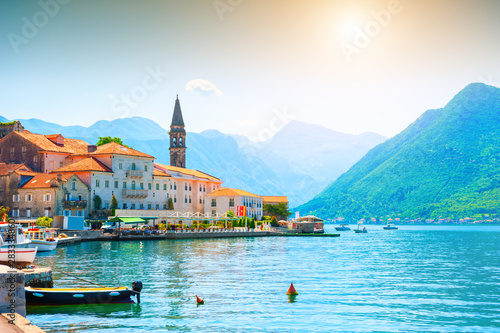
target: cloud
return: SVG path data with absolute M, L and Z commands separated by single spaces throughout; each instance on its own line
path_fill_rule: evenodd
M 207 80 L 201 79 L 195 79 L 188 82 L 187 83 L 185 88 L 187 91 L 191 91 L 202 94 L 206 96 L 211 96 L 209 95 L 215 94 L 221 96 L 223 92 L 219 90 L 214 84 Z

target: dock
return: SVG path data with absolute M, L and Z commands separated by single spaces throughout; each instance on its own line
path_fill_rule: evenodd
M 0 332 L 5 333 L 44 333 L 44 331 L 37 326 L 31 324 L 31 322 L 24 317 L 16 313 L 14 314 L 6 313 L 0 314 Z M 14 319 L 11 319 L 11 316 L 15 316 Z

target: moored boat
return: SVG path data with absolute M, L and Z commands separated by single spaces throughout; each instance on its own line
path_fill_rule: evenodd
M 20 248 L 26 248 L 30 244 L 30 240 L 25 237 L 23 231 L 22 226 L 18 224 L 11 223 L 5 222 L 0 222 L 0 248 L 6 248 L 11 247 Z
M 342 224 L 338 227 L 336 227 L 334 228 L 338 231 L 347 231 L 351 230 L 348 226 L 347 224 Z
M 32 249 L 30 248 L 16 248 L 12 249 L 6 248 L 0 248 L 0 264 L 11 266 L 25 266 L 31 264 L 34 260 L 37 252 L 37 248 Z M 12 259 L 12 254 L 14 256 Z
M 25 232 L 26 237 L 32 241 L 28 244 L 28 248 L 33 248 L 38 247 L 38 252 L 45 252 L 55 250 L 58 244 L 58 240 L 55 236 L 55 231 L 50 231 L 46 229 L 48 228 L 42 227 L 31 227 L 33 228 L 28 228 Z
M 140 303 L 140 292 L 142 289 L 142 283 L 138 281 L 132 284 L 133 288 L 124 287 L 80 288 L 39 288 L 25 287 L 26 304 L 31 305 L 66 305 L 89 304 L 127 303 L 134 303 L 131 296 L 137 296 L 137 302 Z
M 391 224 L 387 224 L 387 225 L 383 227 L 383 229 L 388 230 L 395 230 L 399 228 Z

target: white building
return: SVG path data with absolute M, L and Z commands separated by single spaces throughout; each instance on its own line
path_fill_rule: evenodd
M 217 189 L 207 195 L 205 201 L 205 212 L 211 212 L 214 216 L 216 213 L 223 214 L 229 211 L 233 211 L 237 215 L 237 207 L 242 206 L 246 207 L 246 216 L 261 219 L 262 215 L 263 199 L 259 196 L 243 190 L 222 187 L 222 188 Z

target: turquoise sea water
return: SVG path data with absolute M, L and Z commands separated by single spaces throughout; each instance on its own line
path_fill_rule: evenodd
M 75 274 L 108 286 L 129 285 L 136 279 L 145 283 L 140 304 L 69 306 L 28 308 L 28 319 L 48 332 L 339 332 L 500 332 L 500 226 L 400 226 L 399 230 L 384 231 L 381 226 L 367 226 L 369 233 L 342 232 L 339 238 L 273 237 L 201 240 L 107 242 L 89 242 L 61 248 L 51 253 L 40 254 L 35 263 Z M 55 272 L 54 276 L 56 287 L 82 285 L 76 280 Z M 291 303 L 285 294 L 292 280 L 299 294 Z M 205 300 L 205 305 L 196 306 L 195 293 Z

